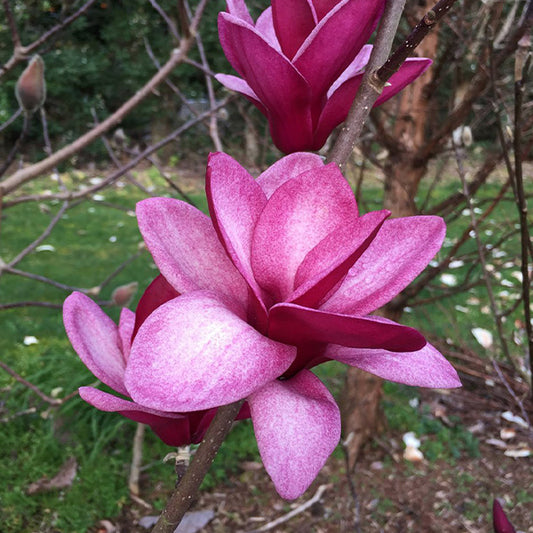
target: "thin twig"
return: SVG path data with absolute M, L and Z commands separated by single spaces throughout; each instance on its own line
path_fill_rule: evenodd
M 286 514 L 269 523 L 264 525 L 260 528 L 248 531 L 247 533 L 261 533 L 266 531 L 270 531 L 281 524 L 286 522 L 305 511 L 320 500 L 326 490 L 332 487 L 332 484 L 324 484 L 319 486 L 316 492 L 312 498 L 297 507 Z
M 29 130 L 30 120 L 32 115 L 28 113 L 24 113 L 24 120 L 23 127 L 18 138 L 17 139 L 3 164 L 0 167 L 0 179 L 10 166 L 21 147 Z
M 11 124 L 20 116 L 22 112 L 22 108 L 20 106 L 18 109 L 10 118 L 0 125 L 0 132 L 1 132 Z
M 4 371 L 10 375 L 17 381 L 27 387 L 44 401 L 51 405 L 59 405 L 63 403 L 63 400 L 51 397 L 42 392 L 39 388 L 31 383 L 25 379 L 12 369 L 6 364 L 0 360 L 0 366 Z
M 6 265 L 8 268 L 12 268 L 31 252 L 50 235 L 54 227 L 58 223 L 65 212 L 70 206 L 69 202 L 64 202 L 61 207 L 45 229 L 40 236 L 24 249 L 14 258 Z M 4 269 L 0 266 L 0 271 Z
M 139 484 L 143 452 L 143 446 L 145 430 L 145 425 L 141 423 L 137 423 L 137 425 L 132 448 L 132 458 L 128 483 L 128 486 L 131 494 L 138 497 L 140 493 Z
M 180 37 L 175 24 L 174 23 L 167 14 L 158 3 L 154 0 L 149 0 L 150 3 L 163 19 L 169 28 L 170 32 L 177 42 L 179 43 Z

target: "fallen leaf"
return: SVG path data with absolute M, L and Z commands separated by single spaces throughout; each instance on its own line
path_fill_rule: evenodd
M 508 421 L 515 423 L 520 426 L 524 428 L 528 429 L 529 427 L 528 423 L 521 417 L 517 415 L 515 415 L 510 411 L 506 411 L 501 414 L 502 418 Z
M 493 336 L 491 332 L 485 329 L 481 328 L 473 328 L 471 331 L 473 335 L 479 344 L 486 349 L 490 349 L 493 345 Z
M 44 477 L 35 482 L 30 484 L 27 490 L 27 494 L 32 494 L 70 487 L 75 478 L 77 469 L 77 462 L 75 457 L 69 457 L 61 467 L 58 473 L 51 479 Z

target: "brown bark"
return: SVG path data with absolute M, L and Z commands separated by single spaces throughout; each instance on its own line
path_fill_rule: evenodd
M 390 210 L 393 217 L 416 215 L 417 211 L 414 199 L 420 182 L 427 170 L 427 162 L 420 162 L 416 157 L 419 148 L 424 144 L 428 119 L 430 115 L 430 103 L 424 94 L 424 88 L 431 78 L 429 73 L 425 74 L 401 93 L 393 134 L 388 140 L 394 139 L 394 143 L 384 167 L 385 181 L 384 207 Z M 384 427 L 383 414 L 380 407 L 383 380 L 356 368 L 348 368 L 341 403 L 341 411 L 343 423 L 343 434 L 346 441 L 349 468 L 353 469 L 362 448 L 370 439 Z M 439 35 L 435 32 L 429 34 L 422 42 L 419 49 L 421 56 L 435 57 Z M 396 321 L 402 313 L 385 308 L 379 314 Z M 420 18 L 430 6 L 419 2 L 414 16 Z

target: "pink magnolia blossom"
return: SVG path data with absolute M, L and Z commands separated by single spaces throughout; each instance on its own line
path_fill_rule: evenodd
M 160 305 L 179 294 L 159 275 L 143 295 L 135 314 L 126 308 L 122 310 L 118 326 L 88 297 L 78 292 L 73 293 L 65 300 L 63 310 L 65 327 L 70 341 L 83 362 L 97 378 L 123 396 L 130 396 L 124 384 L 124 375 L 130 352 L 132 336 L 149 314 Z M 156 434 L 168 445 L 177 446 L 200 442 L 217 409 L 204 410 L 195 412 L 181 413 L 159 411 L 102 391 L 93 387 L 80 387 L 79 394 L 86 401 L 100 410 L 119 413 L 132 420 L 149 425 Z M 247 417 L 247 410 L 243 409 L 240 417 Z
M 305 492 L 340 439 L 340 411 L 328 390 L 309 369 L 324 361 L 337 360 L 394 381 L 424 387 L 455 387 L 461 385 L 451 364 L 414 329 L 369 314 L 393 298 L 422 271 L 440 247 L 446 229 L 441 218 L 421 216 L 388 220 L 388 210 L 359 215 L 353 192 L 335 164 L 324 165 L 319 155 L 298 153 L 283 158 L 255 179 L 230 156 L 220 153 L 209 156 L 206 189 L 211 219 L 187 203 L 167 198 L 150 198 L 136 205 L 140 230 L 159 270 L 180 295 L 157 307 L 140 326 L 133 342 L 123 383 L 136 403 L 163 412 L 202 411 L 243 399 L 248 402 L 261 457 L 280 495 L 291 500 Z
M 272 0 L 271 4 L 254 23 L 243 0 L 227 0 L 227 12 L 220 13 L 218 21 L 220 42 L 228 60 L 241 77 L 223 74 L 217 75 L 217 79 L 229 89 L 239 92 L 256 105 L 269 121 L 272 139 L 277 147 L 285 153 L 320 149 L 333 129 L 345 119 L 362 80 L 372 47 L 365 44 L 373 33 L 383 12 L 386 0 Z M 406 60 L 397 73 L 392 76 L 375 104 L 379 105 L 393 96 L 423 73 L 432 62 L 425 58 L 411 58 Z

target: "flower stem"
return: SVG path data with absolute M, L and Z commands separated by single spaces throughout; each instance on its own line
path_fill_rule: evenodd
M 231 428 L 232 424 L 240 410 L 244 400 L 236 402 L 219 408 L 192 460 L 190 465 L 177 487 L 169 499 L 166 506 L 154 528 L 152 533 L 173 533 L 194 499 L 203 480 L 221 445 Z

